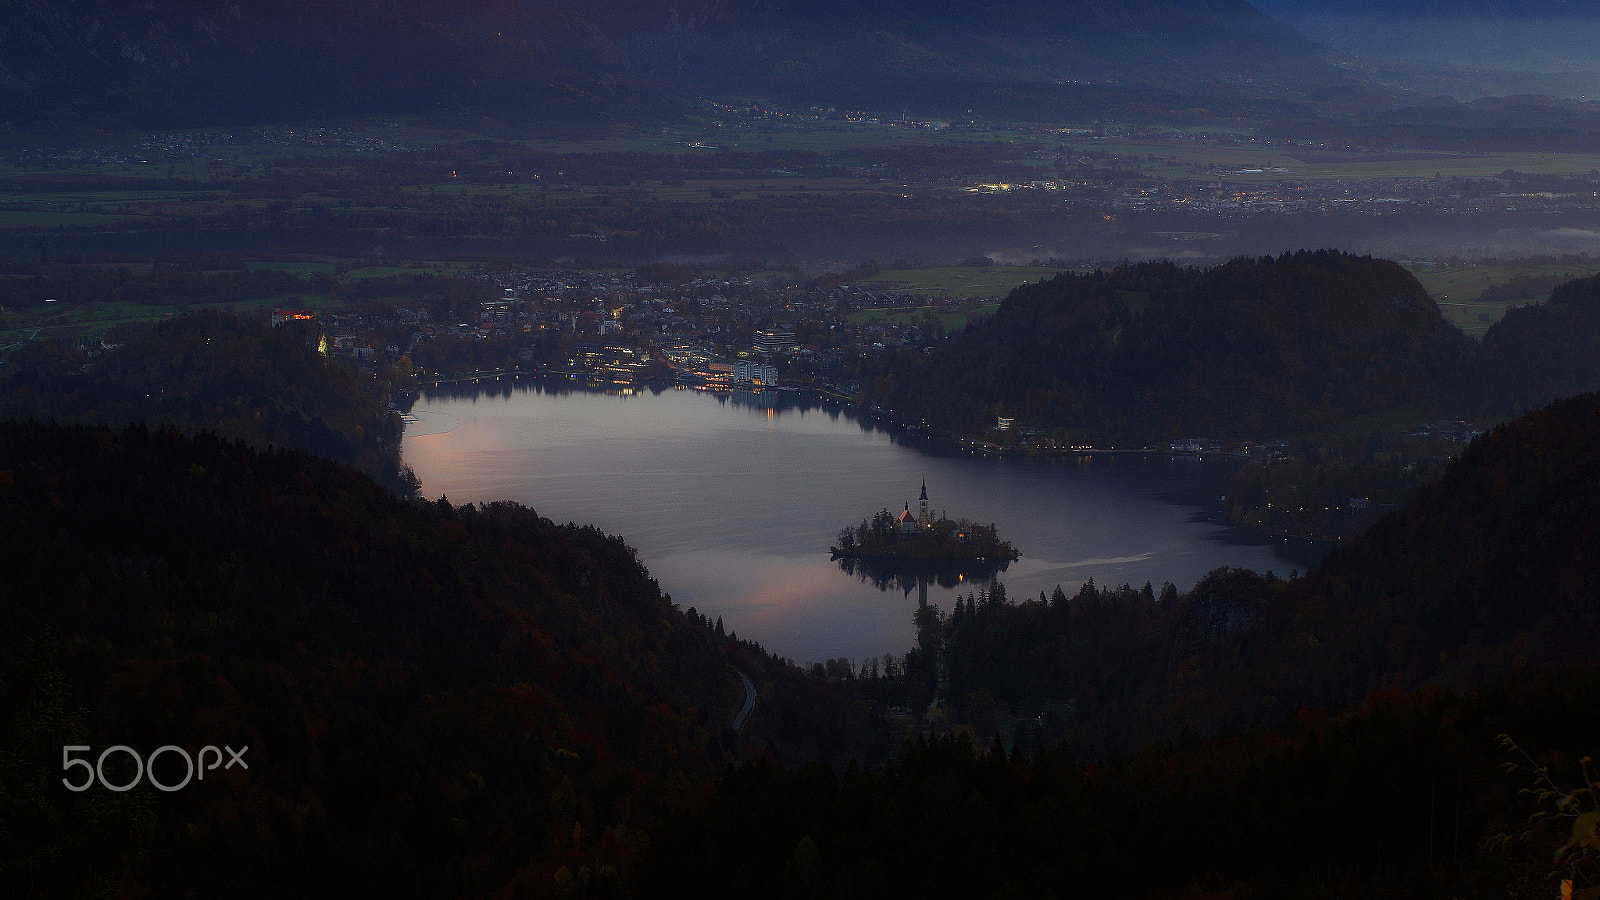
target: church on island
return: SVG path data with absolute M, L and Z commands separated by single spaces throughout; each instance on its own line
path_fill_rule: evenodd
M 926 483 L 924 478 L 915 513 L 906 502 L 898 517 L 884 509 L 853 527 L 840 530 L 838 545 L 830 548 L 835 558 L 942 561 L 1001 559 L 1015 559 L 1018 555 L 1008 542 L 1000 540 L 994 525 L 985 526 L 965 520 L 953 520 L 942 514 L 936 518 L 930 511 Z
M 919 512 L 913 517 L 907 502 L 901 515 L 896 520 L 898 526 L 903 533 L 911 533 L 932 530 L 933 522 L 929 512 L 926 479 L 922 483 L 919 501 Z

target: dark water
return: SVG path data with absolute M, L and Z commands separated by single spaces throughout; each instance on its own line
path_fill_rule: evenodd
M 1071 594 L 1087 579 L 1110 585 L 1172 582 L 1185 590 L 1216 566 L 1239 566 L 1286 573 L 1309 562 L 1276 542 L 1261 543 L 1209 520 L 1205 504 L 1215 504 L 1233 470 L 1231 463 L 1185 458 L 1101 455 L 1047 462 L 931 455 L 833 408 L 807 405 L 784 393 L 738 396 L 681 390 L 634 393 L 573 391 L 507 379 L 477 393 L 427 394 L 418 399 L 403 451 L 430 499 L 446 494 L 453 503 L 513 499 L 554 520 L 593 524 L 628 541 L 675 602 L 724 620 L 725 627 L 799 662 L 903 653 L 915 644 L 910 616 L 919 599 L 916 588 L 882 590 L 830 561 L 828 549 L 841 529 L 885 508 L 897 513 L 909 502 L 914 513 L 922 479 L 926 478 L 932 511 L 995 526 L 1023 555 L 999 576 L 1013 600 L 1062 587 Z M 928 588 L 928 600 L 948 611 L 956 598 L 983 585 L 965 582 Z

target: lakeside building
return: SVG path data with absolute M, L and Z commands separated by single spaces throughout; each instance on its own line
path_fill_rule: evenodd
M 735 383 L 748 383 L 769 386 L 776 385 L 777 381 L 775 369 L 771 364 L 745 360 L 737 360 L 733 366 L 733 378 Z
M 757 352 L 774 353 L 790 352 L 798 349 L 794 332 L 781 330 L 757 331 L 753 336 L 753 347 Z

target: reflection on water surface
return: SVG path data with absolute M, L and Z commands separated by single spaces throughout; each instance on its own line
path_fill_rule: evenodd
M 1151 456 L 1111 456 L 1043 461 L 929 455 L 834 407 L 779 392 L 742 396 L 686 391 L 600 393 L 504 380 L 488 392 L 428 393 L 417 400 L 403 455 L 421 480 L 423 495 L 456 503 L 513 499 L 554 520 L 593 524 L 626 539 L 675 602 L 724 619 L 725 627 L 799 662 L 905 653 L 915 643 L 910 618 L 921 590 L 915 579 L 861 577 L 843 570 L 828 554 L 839 530 L 881 510 L 915 504 L 924 477 L 934 511 L 995 526 L 1022 554 L 1001 576 L 1012 599 L 1038 596 L 1061 584 L 1070 595 L 1087 579 L 1110 585 L 1172 582 L 1185 590 L 1213 567 L 1238 566 L 1283 572 L 1306 566 L 1208 520 L 1197 499 L 1219 497 L 1231 471 L 1230 463 Z M 927 600 L 949 611 L 956 596 L 984 588 L 982 577 L 931 580 Z

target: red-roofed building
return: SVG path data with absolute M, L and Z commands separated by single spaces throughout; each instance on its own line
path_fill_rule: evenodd
M 273 309 L 271 323 L 275 327 L 286 322 L 297 321 L 314 321 L 316 313 L 307 309 Z

